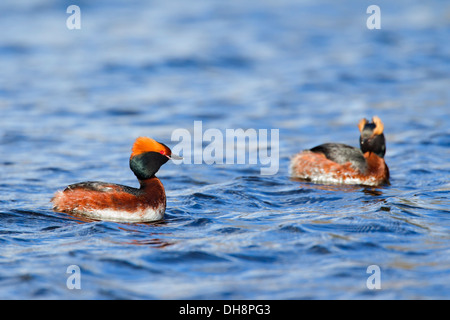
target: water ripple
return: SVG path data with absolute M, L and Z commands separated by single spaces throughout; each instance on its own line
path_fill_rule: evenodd
M 0 40 L 0 239 L 0 298 L 11 299 L 449 299 L 449 176 L 449 46 L 448 9 L 442 1 L 381 3 L 383 21 L 390 22 L 380 30 L 368 30 L 363 22 L 367 14 L 352 3 L 281 1 L 139 1 L 131 3 L 116 0 L 79 3 L 83 14 L 82 30 L 68 30 L 57 16 L 65 13 L 50 0 L 37 0 L 25 7 L 12 0 L 0 2 L 0 28 L 5 31 Z M 165 164 L 158 174 L 167 192 L 167 209 L 164 221 L 137 224 L 97 221 L 52 211 L 50 200 L 56 191 L 78 181 L 98 180 L 138 186 L 128 164 L 131 144 L 138 135 L 152 136 L 172 147 L 171 134 L 179 127 L 193 133 L 194 121 L 202 121 L 204 129 L 279 129 L 279 170 L 275 176 L 260 176 L 260 165 Z M 336 141 L 358 146 L 358 120 L 376 115 L 383 119 L 387 145 L 386 161 L 391 172 L 391 186 L 376 187 L 321 185 L 289 178 L 289 157 L 324 142 Z M 368 265 L 378 265 L 382 271 L 382 290 L 369 290 L 366 286 Z M 81 270 L 82 290 L 68 290 L 66 267 L 77 264 Z

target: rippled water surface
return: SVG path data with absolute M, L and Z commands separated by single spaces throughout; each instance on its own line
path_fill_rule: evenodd
M 377 1 L 381 9 L 381 30 L 366 29 L 368 1 L 94 1 L 76 1 L 81 10 L 81 30 L 68 30 L 66 25 L 68 1 L 1 1 L 0 10 L 0 298 L 7 299 L 347 299 L 450 299 L 450 161 L 450 4 L 446 1 Z M 128 164 L 131 145 L 138 135 L 151 136 L 173 148 L 172 131 L 183 128 L 193 133 L 194 121 L 202 121 L 203 129 L 214 128 L 226 133 L 226 129 L 279 129 L 279 170 L 274 176 L 260 175 L 261 164 L 251 165 L 165 164 L 158 173 L 168 196 L 165 220 L 157 223 L 132 224 L 86 220 L 52 211 L 50 201 L 54 192 L 74 182 L 97 180 L 138 186 Z M 358 146 L 358 120 L 378 115 L 384 122 L 387 145 L 386 161 L 391 171 L 391 185 L 374 188 L 355 186 L 324 186 L 289 179 L 289 157 L 302 149 L 333 141 Z M 78 265 L 81 271 L 81 290 L 66 288 L 69 265 Z M 381 290 L 367 288 L 368 266 L 378 265 L 381 273 Z

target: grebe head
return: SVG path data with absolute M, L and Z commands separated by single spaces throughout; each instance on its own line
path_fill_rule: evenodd
M 130 168 L 139 180 L 145 180 L 153 177 L 160 167 L 170 159 L 179 159 L 179 157 L 172 154 L 171 150 L 164 144 L 147 137 L 138 137 L 132 147 L 132 152 L 130 158 Z
M 360 148 L 363 153 L 372 152 L 382 158 L 384 157 L 386 150 L 386 144 L 384 134 L 383 135 L 384 126 L 380 119 L 376 116 L 372 118 L 372 122 L 368 122 L 367 118 L 359 121 L 358 127 L 361 133 L 360 140 Z

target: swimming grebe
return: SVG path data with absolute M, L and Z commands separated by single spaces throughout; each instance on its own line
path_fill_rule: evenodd
M 384 125 L 378 117 L 373 117 L 371 123 L 366 119 L 360 120 L 358 127 L 361 133 L 360 140 L 360 149 L 340 143 L 326 143 L 315 147 L 311 149 L 300 152 L 291 159 L 290 168 L 290 172 L 292 177 L 320 183 L 332 183 L 355 184 L 377 186 L 383 184 L 389 184 L 389 170 L 384 160 L 386 149 L 385 137 L 383 133 Z
M 140 184 L 140 189 L 117 184 L 94 181 L 83 182 L 70 185 L 63 191 L 58 191 L 52 199 L 54 211 L 83 215 L 94 219 L 133 222 L 155 221 L 163 218 L 166 206 L 166 197 L 164 188 L 161 182 L 155 175 L 159 168 L 170 159 L 179 159 L 179 157 L 172 154 L 170 149 L 165 145 L 147 137 L 138 137 L 133 145 L 129 163 L 131 169 L 136 176 Z

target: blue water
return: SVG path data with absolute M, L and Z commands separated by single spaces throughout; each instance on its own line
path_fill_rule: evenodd
M 450 298 L 450 77 L 450 4 L 446 1 L 245 1 L 72 1 L 0 1 L 0 299 L 446 299 Z M 260 165 L 165 164 L 158 174 L 168 194 L 166 217 L 162 222 L 133 224 L 87 220 L 52 211 L 50 201 L 54 192 L 74 182 L 96 180 L 138 186 L 128 164 L 131 144 L 138 135 L 150 136 L 172 147 L 171 132 L 182 127 L 192 132 L 195 121 L 202 121 L 204 129 L 279 129 L 279 171 L 273 176 L 260 175 Z M 323 186 L 289 179 L 289 158 L 298 151 L 331 141 L 358 146 L 358 120 L 378 115 L 384 122 L 387 145 L 386 161 L 391 171 L 391 185 L 374 188 L 355 186 Z M 368 30 L 366 7 L 376 3 L 381 9 L 381 30 Z M 73 3 L 81 8 L 81 30 L 68 30 L 66 8 Z M 81 290 L 67 288 L 69 265 L 79 265 Z M 381 289 L 368 289 L 369 265 L 379 266 Z

